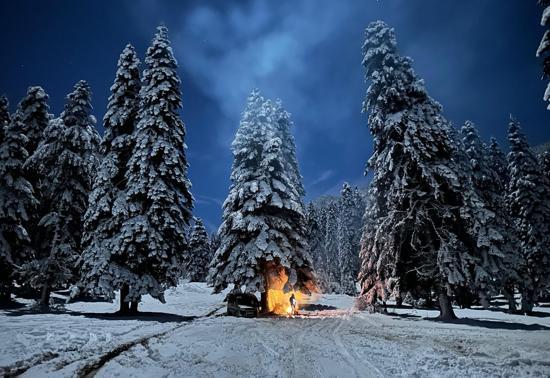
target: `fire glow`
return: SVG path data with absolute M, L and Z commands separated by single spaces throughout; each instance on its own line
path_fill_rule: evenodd
M 285 286 L 289 280 L 284 268 L 279 266 L 280 267 L 272 267 L 266 275 L 268 288 L 267 293 L 267 308 L 268 312 L 276 315 L 289 316 L 297 314 L 297 313 L 301 306 L 311 300 L 310 295 L 307 295 L 299 291 L 290 290 L 285 292 Z M 290 300 L 293 293 L 296 301 L 296 306 L 293 312 Z

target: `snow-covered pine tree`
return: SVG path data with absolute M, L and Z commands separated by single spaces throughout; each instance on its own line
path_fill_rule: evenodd
M 9 123 L 11 119 L 11 116 L 9 110 L 9 102 L 6 96 L 2 95 L 1 97 L 0 95 L 0 143 L 3 133 L 3 129 L 8 126 Z
M 342 293 L 342 289 L 340 285 L 340 269 L 338 249 L 338 226 L 339 204 L 336 200 L 333 202 L 329 202 L 326 209 L 325 228 L 325 243 L 324 247 L 325 255 L 325 271 L 329 284 L 330 292 L 341 294 Z
M 79 285 L 85 290 L 96 295 L 102 295 L 113 300 L 116 290 L 120 290 L 120 312 L 124 313 L 130 309 L 126 299 L 132 275 L 127 267 L 133 263 L 127 260 L 130 256 L 118 253 L 112 244 L 114 239 L 118 238 L 123 221 L 127 218 L 128 207 L 126 201 L 126 167 L 133 148 L 132 134 L 135 128 L 139 104 L 139 93 L 141 86 L 139 66 L 139 60 L 132 45 L 127 45 L 120 55 L 115 79 L 112 86 L 106 113 L 103 119 L 104 133 L 101 145 L 101 160 L 95 176 L 92 190 L 89 197 L 89 206 L 84 218 L 83 251 L 80 264 L 81 276 Z
M 270 274 L 284 274 L 288 279 L 284 286 L 284 290 L 311 290 L 313 281 L 312 264 L 305 235 L 306 228 L 304 208 L 299 189 L 295 185 L 294 173 L 289 171 L 278 125 L 278 115 L 275 106 L 261 96 L 255 89 L 250 95 L 232 146 L 234 158 L 231 177 L 232 183 L 228 196 L 224 203 L 223 221 L 218 234 L 222 242 L 212 261 L 208 279 L 215 292 L 219 292 L 232 283 L 237 290 L 262 293 L 262 303 L 264 311 L 268 311 L 267 294 Z
M 312 259 L 314 270 L 316 274 L 317 282 L 319 289 L 323 292 L 328 292 L 328 284 L 325 272 L 326 272 L 325 261 L 326 254 L 324 250 L 324 241 L 325 235 L 324 226 L 326 222 L 324 215 L 324 210 L 322 207 L 318 207 L 310 202 L 306 207 L 308 224 L 307 231 L 308 244 L 310 248 L 310 255 Z
M 539 155 L 539 160 L 540 164 L 543 174 L 550 183 L 550 151 L 545 151 Z
M 341 191 L 340 206 L 340 210 L 338 215 L 337 224 L 338 259 L 340 276 L 339 279 L 342 293 L 355 296 L 356 294 L 356 282 L 359 266 L 359 261 L 358 257 L 359 251 L 359 247 L 358 243 L 360 234 L 357 225 L 357 219 L 361 211 L 364 211 L 357 202 L 357 197 L 354 193 L 354 191 L 348 183 L 344 183 Z
M 190 237 L 189 246 L 189 253 L 186 257 L 185 266 L 185 276 L 192 282 L 205 282 L 208 272 L 208 267 L 211 261 L 211 249 L 207 232 L 200 218 L 196 218 Z
M 396 286 L 402 291 L 414 290 L 420 281 L 427 281 L 434 284 L 439 296 L 441 319 L 455 318 L 449 298 L 455 287 L 467 287 L 485 282 L 492 269 L 495 255 L 483 256 L 476 247 L 485 243 L 490 230 L 484 222 L 491 216 L 475 193 L 461 167 L 454 159 L 455 149 L 447 121 L 441 116 L 441 105 L 428 96 L 423 84 L 411 67 L 411 59 L 399 56 L 394 31 L 382 21 L 369 24 L 366 32 L 363 63 L 367 79 L 371 81 L 364 104 L 364 111 L 370 111 L 369 127 L 374 139 L 374 152 L 368 163 L 368 169 L 374 173 L 370 189 L 371 202 L 364 217 L 368 219 L 362 239 L 360 282 L 362 286 L 360 303 L 374 304 L 378 298 L 385 299 L 388 292 Z
M 498 182 L 499 187 L 498 189 L 500 193 L 505 193 L 506 188 L 508 184 L 509 180 L 508 163 L 506 157 L 497 141 L 494 137 L 491 137 L 489 147 L 489 155 L 490 163 L 495 171 L 496 171 L 500 179 Z
M 22 133 L 27 137 L 27 143 L 25 147 L 30 155 L 32 155 L 38 146 L 49 123 L 51 116 L 49 113 L 48 94 L 39 86 L 33 86 L 29 87 L 25 96 L 18 105 L 17 114 L 20 118 L 23 128 Z
M 93 174 L 97 162 L 96 149 L 99 142 L 99 136 L 95 128 L 95 118 L 91 113 L 91 93 L 89 85 L 84 81 L 79 81 L 74 87 L 74 91 L 68 95 L 64 110 L 59 119 L 52 120 L 45 132 L 45 136 L 35 152 L 25 164 L 40 175 L 41 199 L 47 204 L 46 213 L 39 222 L 42 245 L 36 252 L 36 258 L 24 267 L 24 271 L 32 286 L 42 288 L 41 305 L 49 305 L 50 290 L 75 281 L 76 263 L 82 251 L 81 246 L 82 218 L 87 208 L 89 191 L 91 190 Z
M 282 148 L 285 159 L 288 174 L 292 177 L 293 184 L 300 196 L 300 201 L 305 195 L 305 190 L 303 184 L 303 178 L 300 173 L 296 153 L 296 147 L 294 138 L 291 131 L 293 124 L 290 113 L 285 110 L 280 100 L 277 100 L 274 105 L 280 137 L 282 142 Z M 305 207 L 305 206 L 302 202 L 302 206 Z
M 8 125 L 0 125 L 3 129 L 3 134 L 0 144 L 0 302 L 10 302 L 15 268 L 32 256 L 31 241 L 26 227 L 27 223 L 37 204 L 31 183 L 25 178 L 23 166 L 28 156 L 26 148 L 27 139 L 23 133 L 23 124 L 19 116 L 15 115 Z M 2 115 L 4 119 L 1 123 L 5 123 L 6 116 Z
M 510 145 L 510 151 L 508 155 L 510 178 L 507 194 L 507 207 L 515 222 L 523 261 L 520 272 L 521 276 L 520 284 L 522 297 L 521 302 L 521 310 L 526 313 L 531 312 L 537 300 L 548 288 L 550 284 L 550 236 L 548 232 L 548 226 L 550 222 L 550 185 L 542 173 L 535 155 L 530 148 L 518 121 L 511 119 L 508 132 L 508 138 Z
M 547 81 L 550 77 L 550 55 L 548 54 L 550 51 L 550 30 L 546 30 L 543 36 L 536 53 L 536 57 L 543 57 L 543 72 L 542 79 Z M 538 4 L 544 8 L 541 20 L 541 26 L 546 27 L 550 26 L 550 0 L 538 0 Z M 545 102 L 550 102 L 550 83 L 549 83 L 545 92 L 543 98 Z M 550 109 L 550 103 L 547 108 Z
M 518 250 L 511 220 L 505 206 L 505 193 L 502 189 L 504 185 L 501 181 L 502 172 L 497 172 L 498 165 L 493 165 L 491 154 L 487 146 L 483 143 L 475 126 L 471 121 L 467 121 L 461 129 L 465 151 L 470 160 L 471 173 L 470 178 L 477 193 L 484 203 L 484 207 L 495 215 L 487 220 L 486 226 L 492 231 L 485 236 L 485 242 L 477 247 L 485 260 L 491 258 L 495 264 L 486 281 L 482 282 L 478 292 L 483 306 L 488 309 L 490 293 L 497 294 L 500 288 L 511 288 L 517 280 L 517 273 L 515 268 L 519 262 Z M 513 295 L 513 288 L 510 293 Z
M 133 136 L 133 149 L 127 165 L 125 176 L 127 181 L 126 188 L 128 207 L 128 214 L 123 223 L 120 234 L 110 242 L 113 254 L 124 256 L 126 273 L 125 281 L 130 285 L 126 300 L 133 302 L 131 310 L 137 312 L 137 304 L 142 295 L 148 294 L 164 303 L 164 291 L 168 287 L 177 285 L 182 269 L 183 255 L 189 252 L 187 232 L 192 215 L 193 199 L 190 189 L 191 185 L 187 175 L 188 166 L 185 150 L 185 127 L 177 112 L 182 106 L 180 86 L 181 82 L 177 72 L 177 63 L 170 45 L 166 27 L 160 26 L 146 54 L 145 62 L 148 66 L 143 75 L 143 82 L 140 94 L 141 101 L 138 113 L 138 121 Z

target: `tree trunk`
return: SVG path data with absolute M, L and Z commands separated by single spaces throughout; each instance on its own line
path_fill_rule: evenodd
M 514 295 L 515 293 L 514 286 L 512 285 L 506 285 L 503 291 L 503 293 L 508 302 L 508 312 L 513 314 L 517 312 L 517 308 L 515 299 Z
M 49 303 L 51 290 L 49 283 L 50 282 L 45 282 L 42 288 L 40 303 L 40 305 L 45 307 L 49 307 Z
M 11 285 L 2 285 L 2 286 L 0 289 L 0 303 L 3 304 L 9 304 L 11 301 L 11 295 L 12 289 Z
M 137 314 L 138 312 L 138 306 L 139 302 L 137 301 L 132 301 L 130 305 L 130 313 L 133 314 Z
M 129 302 L 125 301 L 126 298 L 129 292 L 129 287 L 126 283 L 121 287 L 120 292 L 120 304 L 119 313 L 124 314 L 130 313 L 129 312 Z
M 403 303 L 403 293 L 399 291 L 396 295 L 396 299 L 395 297 L 396 303 L 396 307 L 402 307 Z
M 532 312 L 534 305 L 535 300 L 535 295 L 534 290 L 530 289 L 524 289 L 523 291 L 522 289 L 521 302 L 521 309 L 522 313 L 526 314 L 530 314 Z
M 433 306 L 433 301 L 432 297 L 431 288 L 427 293 L 426 297 L 426 301 L 425 304 L 426 308 L 432 308 Z
M 437 319 L 444 320 L 452 320 L 457 319 L 456 315 L 454 313 L 450 299 L 447 294 L 443 292 L 439 294 L 439 298 L 440 314 Z
M 261 310 L 264 314 L 268 312 L 268 307 L 267 292 L 262 292 L 261 295 Z
M 480 303 L 484 309 L 489 309 L 490 307 L 490 301 L 486 293 L 484 292 L 483 292 L 479 294 Z

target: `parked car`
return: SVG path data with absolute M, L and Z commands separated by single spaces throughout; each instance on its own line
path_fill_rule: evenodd
M 227 305 L 227 315 L 241 317 L 257 317 L 259 313 L 260 308 L 260 304 L 257 298 L 254 294 L 248 293 L 231 293 L 226 297 Z

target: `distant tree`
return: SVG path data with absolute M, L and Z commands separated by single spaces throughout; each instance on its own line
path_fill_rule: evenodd
M 3 130 L 2 137 L 0 141 L 0 302 L 10 302 L 15 268 L 32 256 L 31 242 L 26 225 L 37 204 L 32 185 L 24 176 L 23 166 L 28 156 L 25 146 L 28 140 L 23 133 L 23 124 L 19 116 L 15 116 L 6 127 L 5 122 L 8 117 L 0 111 L 0 115 L 3 119 L 0 126 Z M 6 105 L 0 103 L 0 110 Z
M 477 285 L 482 305 L 487 309 L 489 305 L 488 295 L 491 291 L 496 294 L 501 287 L 510 288 L 517 280 L 516 267 L 519 263 L 518 247 L 513 225 L 505 206 L 505 192 L 502 188 L 506 185 L 501 182 L 503 176 L 499 151 L 496 147 L 493 147 L 494 158 L 498 159 L 495 164 L 491 153 L 486 145 L 482 141 L 473 122 L 467 121 L 462 128 L 463 141 L 466 153 L 470 160 L 471 173 L 470 177 L 475 190 L 484 203 L 484 207 L 495 215 L 486 221 L 488 233 L 483 238 L 483 243 L 477 245 L 483 256 L 493 256 L 486 259 L 494 264 L 488 270 L 490 274 L 485 280 Z M 497 287 L 493 282 L 498 282 Z
M 529 313 L 538 299 L 548 288 L 550 284 L 550 236 L 548 232 L 548 226 L 550 222 L 550 185 L 540 169 L 535 155 L 530 148 L 518 122 L 512 118 L 509 125 L 508 136 L 510 147 L 510 152 L 508 156 L 510 176 L 507 197 L 508 210 L 515 221 L 522 254 L 523 262 L 521 266 L 521 280 L 520 284 L 522 297 L 521 308 L 523 312 Z
M 262 292 L 262 304 L 265 311 L 268 307 L 267 298 L 270 275 L 282 273 L 288 278 L 284 285 L 285 290 L 310 290 L 313 279 L 312 264 L 305 235 L 306 228 L 305 213 L 299 188 L 295 184 L 295 173 L 288 171 L 288 156 L 283 148 L 280 130 L 274 122 L 277 118 L 277 110 L 271 101 L 266 101 L 257 91 L 253 91 L 250 96 L 232 147 L 234 158 L 231 177 L 232 183 L 229 194 L 224 204 L 223 221 L 218 234 L 222 242 L 212 261 L 208 279 L 216 292 L 220 292 L 230 284 L 234 284 L 236 291 L 243 287 L 246 292 Z
M 338 293 L 342 293 L 342 289 L 340 285 L 340 265 L 339 260 L 338 229 L 339 209 L 339 205 L 336 201 L 328 204 L 326 210 L 325 225 L 324 229 L 325 233 L 325 242 L 324 246 L 325 256 L 325 271 L 330 287 L 330 292 Z
M 370 111 L 369 127 L 374 139 L 374 152 L 368 163 L 368 169 L 374 173 L 370 188 L 371 201 L 365 216 L 368 220 L 362 239 L 360 282 L 362 286 L 360 303 L 375 304 L 377 299 L 385 300 L 389 292 L 396 286 L 402 291 L 414 290 L 420 281 L 433 282 L 439 296 L 441 319 L 455 318 L 449 297 L 455 288 L 466 287 L 485 281 L 498 254 L 482 254 L 477 247 L 486 243 L 486 237 L 490 232 L 486 220 L 492 216 L 471 186 L 468 178 L 454 158 L 456 147 L 453 142 L 448 124 L 441 114 L 441 106 L 428 95 L 421 81 L 412 70 L 410 59 L 399 56 L 394 30 L 378 20 L 367 27 L 363 61 L 367 77 L 371 82 L 364 104 L 364 111 Z
M 130 285 L 126 301 L 132 302 L 131 311 L 136 313 L 138 302 L 142 295 L 148 294 L 164 303 L 164 292 L 167 287 L 176 286 L 181 275 L 183 255 L 189 252 L 187 232 L 192 215 L 193 199 L 190 189 L 191 185 L 187 174 L 188 166 L 185 150 L 185 127 L 178 114 L 182 104 L 181 100 L 180 79 L 177 72 L 177 63 L 168 39 L 166 27 L 160 26 L 146 54 L 145 62 L 148 66 L 143 75 L 143 83 L 140 93 L 141 102 L 138 113 L 138 122 L 133 134 L 133 149 L 125 171 L 128 212 L 122 224 L 120 235 L 110 243 L 114 254 L 125 256 L 127 275 L 124 281 Z
M 344 183 L 341 193 L 340 206 L 340 212 L 338 218 L 337 228 L 338 242 L 338 250 L 340 277 L 339 278 L 342 293 L 355 296 L 357 294 L 356 283 L 359 267 L 359 252 L 360 246 L 359 244 L 361 227 L 356 224 L 361 224 L 362 213 L 364 210 L 361 205 L 357 190 L 354 191 L 348 183 Z
M 509 181 L 508 163 L 506 157 L 496 139 L 491 137 L 489 147 L 489 155 L 490 163 L 498 175 L 500 179 L 497 183 L 499 185 L 498 189 L 500 193 L 504 193 Z
M 309 203 L 306 208 L 307 214 L 307 220 L 308 224 L 307 229 L 308 244 L 310 248 L 310 255 L 312 258 L 313 266 L 316 273 L 317 281 L 320 289 L 324 292 L 328 292 L 328 279 L 326 273 L 326 251 L 324 250 L 325 240 L 325 233 L 324 226 L 326 223 L 326 218 L 324 215 L 325 210 L 321 207 L 317 208 L 313 203 Z
M 550 76 L 550 57 L 548 53 L 550 52 L 550 30 L 546 30 L 541 41 L 537 50 L 536 57 L 543 57 L 543 72 L 542 79 L 547 81 Z M 544 8 L 544 9 L 541 21 L 541 26 L 546 27 L 550 26 L 550 0 L 538 0 L 538 4 Z M 550 102 L 550 82 L 546 90 L 543 98 L 545 102 Z M 550 104 L 549 107 L 550 110 Z
M 209 241 L 208 234 L 200 218 L 196 218 L 194 226 L 191 233 L 189 247 L 189 253 L 186 257 L 185 272 L 188 279 L 193 282 L 205 282 L 208 272 L 208 267 L 211 261 L 211 247 Z
M 120 289 L 120 312 L 129 312 L 129 304 L 126 297 L 133 279 L 136 279 L 130 268 L 134 263 L 130 257 L 114 248 L 118 241 L 123 223 L 128 213 L 128 205 L 126 199 L 126 169 L 133 147 L 132 133 L 134 132 L 139 105 L 139 92 L 141 87 L 139 65 L 139 60 L 132 45 L 127 45 L 120 55 L 115 79 L 112 86 L 106 113 L 103 120 L 104 134 L 101 144 L 101 155 L 99 167 L 94 177 L 93 187 L 89 197 L 89 207 L 84 217 L 83 252 L 81 259 L 81 277 L 79 285 L 86 291 L 112 299 L 115 297 L 115 290 Z

